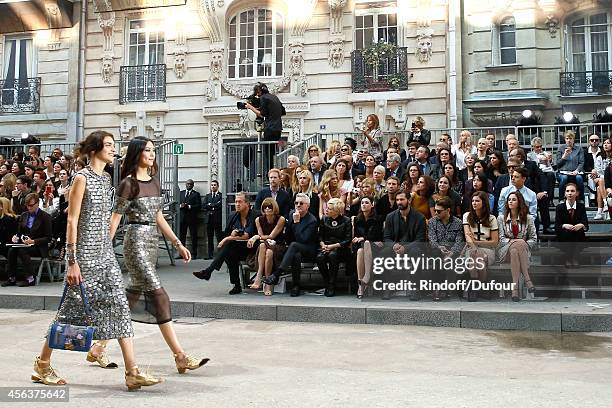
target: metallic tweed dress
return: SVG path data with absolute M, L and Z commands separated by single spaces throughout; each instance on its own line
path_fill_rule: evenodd
M 133 331 L 129 307 L 120 268 L 116 259 L 109 233 L 111 212 L 114 192 L 108 175 L 99 176 L 87 167 L 78 173 L 86 177 L 86 182 L 77 231 L 77 260 L 83 279 L 83 284 L 87 298 L 93 312 L 91 322 L 97 329 L 94 334 L 94 339 L 108 339 L 132 337 Z M 79 286 L 73 286 L 68 289 L 66 298 L 56 316 L 56 322 L 80 325 L 86 323 Z
M 113 211 L 126 216 L 128 221 L 123 243 L 125 265 L 128 271 L 129 281 L 126 289 L 132 315 L 132 320 L 147 323 L 163 324 L 171 320 L 170 302 L 157 273 L 156 268 L 158 253 L 159 236 L 157 228 L 156 217 L 163 203 L 163 199 L 160 195 L 159 183 L 155 178 L 148 182 L 137 181 L 140 192 L 137 197 L 129 199 L 130 185 L 136 181 L 132 180 L 124 180 L 120 186 Z

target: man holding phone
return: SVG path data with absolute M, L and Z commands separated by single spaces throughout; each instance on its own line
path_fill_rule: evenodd
M 48 244 L 52 237 L 52 223 L 51 216 L 39 209 L 39 198 L 37 193 L 29 193 L 26 197 L 25 201 L 27 209 L 19 218 L 17 234 L 12 237 L 13 244 L 23 244 L 23 246 L 16 246 L 9 248 L 7 258 L 6 273 L 9 277 L 7 281 L 1 284 L 3 287 L 16 285 L 21 287 L 32 286 L 36 284 L 31 258 L 32 256 L 44 258 L 48 256 Z M 17 262 L 18 258 L 21 262 L 25 277 L 24 281 L 17 282 Z

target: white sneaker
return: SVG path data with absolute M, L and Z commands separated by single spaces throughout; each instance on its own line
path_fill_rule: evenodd
M 594 216 L 594 220 L 600 220 L 604 219 L 603 211 L 600 207 L 597 211 L 596 215 Z
M 605 212 L 603 213 L 604 217 L 603 219 L 606 221 L 609 221 L 610 220 L 610 216 L 609 212 Z

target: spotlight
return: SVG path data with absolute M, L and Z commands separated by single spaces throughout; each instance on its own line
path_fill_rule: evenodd
M 29 138 L 29 133 L 21 133 L 21 140 L 24 141 Z
M 531 117 L 533 114 L 533 112 L 531 110 L 527 109 L 522 112 L 522 116 L 527 119 Z
M 565 112 L 563 115 L 563 120 L 567 123 L 571 123 L 574 118 L 574 114 L 571 112 Z
M 612 106 L 607 106 L 605 109 L 605 110 L 608 115 L 612 115 Z

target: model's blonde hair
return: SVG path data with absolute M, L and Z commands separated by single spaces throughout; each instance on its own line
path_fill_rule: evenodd
M 333 191 L 331 191 L 330 186 L 330 182 L 333 177 L 338 177 L 337 173 L 334 169 L 330 169 L 325 172 L 321 180 L 320 187 L 319 189 L 321 193 L 321 197 L 326 200 L 339 196 L 340 189 L 338 187 Z
M 16 216 L 12 209 L 12 204 L 10 200 L 8 198 L 4 197 L 0 197 L 0 218 L 2 218 L 5 216 L 9 216 L 15 218 Z

